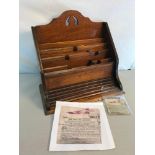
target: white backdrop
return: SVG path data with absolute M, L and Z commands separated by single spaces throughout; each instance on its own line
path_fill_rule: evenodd
M 19 64 L 20 69 L 20 73 L 38 73 L 39 71 L 38 63 L 35 49 L 31 31 L 31 26 L 49 23 L 53 18 L 59 16 L 63 11 L 68 10 L 76 10 L 80 11 L 83 15 L 88 17 L 94 21 L 104 21 L 108 22 L 119 58 L 119 69 L 125 69 L 134 68 L 134 64 L 135 60 L 134 55 L 134 0 L 20 0 L 20 26 L 19 34 L 20 40 L 19 44 L 20 44 L 19 50 L 20 54 L 20 66 Z

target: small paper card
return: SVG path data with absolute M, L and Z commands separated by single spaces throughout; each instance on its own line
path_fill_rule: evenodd
M 130 113 L 129 107 L 127 103 L 126 99 L 124 95 L 120 95 L 122 96 L 115 96 L 104 98 L 103 101 L 105 104 L 107 108 L 108 113 L 112 115 L 129 115 Z

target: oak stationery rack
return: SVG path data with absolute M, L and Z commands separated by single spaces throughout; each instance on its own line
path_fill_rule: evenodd
M 49 114 L 54 113 L 55 105 L 56 100 L 67 101 L 95 101 L 100 100 L 102 96 L 113 95 L 119 94 L 123 92 L 122 86 L 118 76 L 118 58 L 117 54 L 109 29 L 107 22 L 92 22 L 89 18 L 85 17 L 78 11 L 68 10 L 70 11 L 66 11 L 57 18 L 54 18 L 49 24 L 32 27 L 32 30 L 35 44 L 39 61 L 42 83 L 40 86 L 40 90 L 43 102 L 45 114 Z

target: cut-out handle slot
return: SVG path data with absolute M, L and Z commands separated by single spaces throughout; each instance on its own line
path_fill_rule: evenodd
M 77 26 L 79 23 L 78 18 L 74 16 L 73 15 L 74 20 L 74 24 Z
M 77 26 L 79 23 L 78 18 L 74 16 L 68 16 L 66 19 L 65 24 L 67 27 L 70 26 L 70 21 L 73 20 L 74 21 L 74 25 Z
M 66 18 L 65 25 L 68 26 L 69 26 L 70 22 L 70 16 Z

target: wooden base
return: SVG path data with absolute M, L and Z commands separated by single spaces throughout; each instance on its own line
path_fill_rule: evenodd
M 88 102 L 101 101 L 104 97 L 108 96 L 119 95 L 123 93 L 125 93 L 124 92 L 114 85 L 113 80 L 110 78 L 105 78 L 107 79 L 92 80 L 94 81 L 84 82 L 79 84 L 73 85 L 68 86 L 52 90 L 45 92 L 42 85 L 39 86 L 43 104 L 45 115 L 53 114 L 55 109 L 55 105 L 56 101 L 64 101 L 83 102 Z M 103 90 L 101 90 L 101 88 L 103 85 L 104 84 Z

